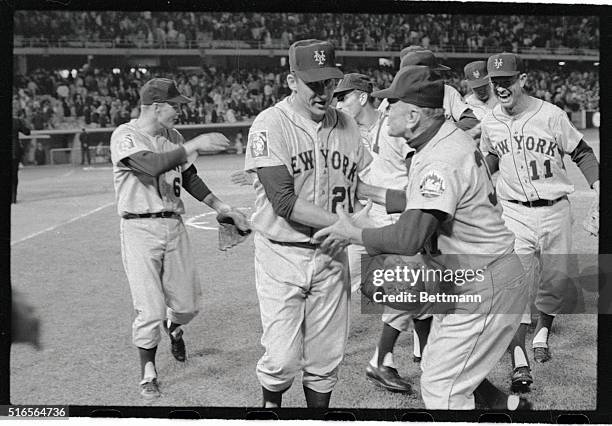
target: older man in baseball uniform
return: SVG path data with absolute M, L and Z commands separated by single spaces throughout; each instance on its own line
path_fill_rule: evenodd
M 322 252 L 311 238 L 317 230 L 337 221 L 336 210 L 345 208 L 353 212 L 358 175 L 372 159 L 361 143 L 359 129 L 351 117 L 330 107 L 337 82 L 344 75 L 335 65 L 335 52 L 331 43 L 312 39 L 294 42 L 289 49 L 290 74 L 286 78 L 292 94 L 258 115 L 250 129 L 245 160 L 245 170 L 255 174 L 254 186 L 256 193 L 255 211 L 252 220 L 255 231 L 255 277 L 263 331 L 261 342 L 266 351 L 257 364 L 256 373 L 262 387 L 264 407 L 277 407 L 281 405 L 282 395 L 291 385 L 295 377 L 301 372 L 307 407 L 328 407 L 348 335 L 350 288 L 346 250 L 342 249 L 333 257 Z
M 145 83 L 140 92 L 141 111 L 138 118 L 118 127 L 111 135 L 111 153 L 118 212 L 121 218 L 121 244 L 123 260 L 136 314 L 132 329 L 133 344 L 138 348 L 141 365 L 140 395 L 146 399 L 153 399 L 160 396 L 155 357 L 162 327 L 169 333 L 172 355 L 179 361 L 185 361 L 186 355 L 182 326 L 191 321 L 198 313 L 201 291 L 194 260 L 191 255 L 188 238 L 181 216 L 184 212 L 184 206 L 180 197 L 182 188 L 218 212 L 233 215 L 243 228 L 247 223 L 246 218 L 216 197 L 199 177 L 193 162 L 198 154 L 198 150 L 215 151 L 226 149 L 229 143 L 223 135 L 216 133 L 201 135 L 186 143 L 174 126 L 178 115 L 177 111 L 180 104 L 190 102 L 188 98 L 180 94 L 174 81 L 163 78 L 155 78 Z
M 478 120 L 481 122 L 485 115 L 490 112 L 497 103 L 496 97 L 492 95 L 487 69 L 487 65 L 486 61 L 474 61 L 465 65 L 464 70 L 464 75 L 471 92 L 465 98 L 465 102 L 470 106 Z
M 598 163 L 593 152 L 563 110 L 547 102 L 528 95 L 524 88 L 527 77 L 521 58 L 517 55 L 505 52 L 490 57 L 486 63 L 494 95 L 499 103 L 482 121 L 481 151 L 488 154 L 486 158 L 491 171 L 500 170 L 496 185 L 506 224 L 516 236 L 515 249 L 520 255 L 531 282 L 531 289 L 539 315 L 532 344 L 535 362 L 545 362 L 551 359 L 548 343 L 548 337 L 554 317 L 562 306 L 564 291 L 568 274 L 566 255 L 571 252 L 571 216 L 570 205 L 567 197 L 574 189 L 563 162 L 565 156 L 569 156 L 577 165 L 590 185 L 599 197 L 599 184 Z M 523 345 L 512 351 L 516 377 L 531 377 Z M 520 325 L 518 340 L 524 342 L 527 325 Z M 527 317 L 523 322 L 530 323 Z
M 414 325 L 413 334 L 413 358 L 414 362 L 420 362 L 423 350 L 427 342 L 431 324 L 431 315 L 425 314 L 416 318 L 405 312 L 387 313 L 383 317 L 383 329 L 375 353 L 366 370 L 366 374 L 369 380 L 382 387 L 392 391 L 410 392 L 410 387 L 408 381 L 399 376 L 393 362 L 393 350 L 401 332 L 409 330 L 411 321 Z M 458 128 L 464 130 L 474 137 L 478 137 L 480 133 L 479 122 L 470 107 L 463 100 L 459 92 L 450 85 L 444 84 L 443 108 L 446 119 L 455 122 Z M 412 155 L 415 151 L 401 138 L 395 138 L 387 135 L 385 139 L 391 147 L 403 147 L 384 151 L 384 155 L 389 163 L 394 164 L 402 163 L 405 170 L 401 179 L 396 175 L 391 175 L 394 183 L 390 184 L 389 180 L 377 181 L 372 180 L 366 183 L 376 184 L 393 189 L 398 189 L 401 184 L 405 186 Z M 405 47 L 400 53 L 400 69 L 407 66 L 416 65 L 427 66 L 436 78 L 441 78 L 441 72 L 451 70 L 446 66 L 441 64 L 432 52 L 417 45 Z M 383 100 L 379 109 L 383 114 L 380 119 L 378 130 L 387 128 L 388 102 Z M 390 175 L 378 168 L 378 173 L 374 176 Z M 375 213 L 378 206 L 374 205 L 371 211 Z
M 338 242 L 347 239 L 352 243 L 364 245 L 371 255 L 387 253 L 415 255 L 436 233 L 439 250 L 445 254 L 465 255 L 445 257 L 453 264 L 446 267 L 484 270 L 484 280 L 478 285 L 456 285 L 457 291 L 469 294 L 479 288 L 484 299 L 477 309 L 435 314 L 428 343 L 423 354 L 421 386 L 422 397 L 428 409 L 471 409 L 475 408 L 474 393 L 476 389 L 491 407 L 509 409 L 526 408 L 525 401 L 515 396 L 508 396 L 487 381 L 486 376 L 500 359 L 518 326 L 527 295 L 523 269 L 519 259 L 513 252 L 514 238 L 501 217 L 501 206 L 497 201 L 494 188 L 483 157 L 469 136 L 443 117 L 444 82 L 433 76 L 427 66 L 406 66 L 397 73 L 390 88 L 371 94 L 377 97 L 388 98 L 392 103 L 389 115 L 389 135 L 405 138 L 409 145 L 416 150 L 409 173 L 407 191 L 375 191 L 372 197 L 379 202 L 383 199 L 390 211 L 404 211 L 396 223 L 380 228 L 362 228 L 341 212 L 339 221 L 315 234 L 315 240 L 323 239 L 322 248 L 333 253 Z

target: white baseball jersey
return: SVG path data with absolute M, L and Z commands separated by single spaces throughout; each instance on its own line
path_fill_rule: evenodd
M 110 145 L 117 205 L 119 215 L 126 213 L 152 213 L 166 211 L 183 214 L 185 210 L 180 195 L 182 182 L 181 167 L 178 166 L 155 177 L 133 171 L 120 161 L 125 158 L 138 152 L 145 151 L 160 153 L 171 151 L 184 143 L 182 135 L 175 129 L 168 130 L 164 129 L 161 134 L 153 137 L 134 126 L 136 118 L 129 122 L 119 126 L 112 132 Z
M 294 192 L 303 200 L 314 204 L 331 212 L 335 212 L 339 205 L 352 212 L 358 174 L 371 162 L 371 156 L 360 141 L 360 133 L 355 121 L 346 113 L 330 108 L 321 122 L 316 123 L 301 116 L 292 107 L 293 98 L 289 97 L 260 113 L 254 121 L 250 129 L 245 159 L 245 171 L 254 171 L 260 167 L 266 167 L 284 165 L 294 179 Z M 308 226 L 289 221 L 276 215 L 262 185 L 256 177 L 254 184 L 256 193 L 255 212 L 252 217 L 253 224 L 270 240 L 287 242 L 308 242 L 315 231 Z
M 491 95 L 486 102 L 483 102 L 479 99 L 478 99 L 474 93 L 472 93 L 465 97 L 465 102 L 470 106 L 474 113 L 474 114 L 479 121 L 483 120 L 484 116 L 492 110 L 498 102 L 495 96 Z
M 447 120 L 451 120 L 456 122 L 459 121 L 462 115 L 466 110 L 470 108 L 468 104 L 464 102 L 464 101 L 460 93 L 453 87 L 449 85 L 445 84 L 444 87 L 444 94 L 443 105 L 445 116 Z
M 497 193 L 503 200 L 534 201 L 539 199 L 554 200 L 573 192 L 574 187 L 567 175 L 563 161 L 564 156 L 574 151 L 583 136 L 570 121 L 566 113 L 556 106 L 545 101 L 531 97 L 528 109 L 517 116 L 508 116 L 498 104 L 482 121 L 481 149 L 483 153 L 491 152 L 499 157 L 500 176 L 497 180 Z
M 445 254 L 480 254 L 501 255 L 511 251 L 514 243 L 514 237 L 503 222 L 501 204 L 497 201 L 491 178 L 481 153 L 474 145 L 470 137 L 451 123 L 445 122 L 433 139 L 429 141 L 421 151 L 416 153 L 412 161 L 408 182 L 406 210 L 411 209 L 439 210 L 448 214 L 452 218 L 441 225 L 439 229 L 438 248 Z
M 402 190 L 406 188 L 408 181 L 405 159 L 408 153 L 414 150 L 406 142 L 404 138 L 389 136 L 387 114 L 381 112 L 378 118 L 369 129 L 364 129 L 368 149 L 373 159 L 369 166 L 360 174 L 360 178 L 365 183 L 386 188 Z M 391 215 L 387 214 L 385 206 L 374 204 L 370 212 L 370 216 L 378 226 L 388 225 L 396 221 L 399 215 Z

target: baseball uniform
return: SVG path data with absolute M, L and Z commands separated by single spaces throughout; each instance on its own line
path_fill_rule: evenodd
M 198 314 L 201 291 L 194 261 L 191 256 L 188 237 L 181 216 L 184 212 L 184 206 L 180 197 L 182 182 L 182 171 L 180 165 L 155 177 L 135 172 L 121 161 L 132 155 L 144 151 L 162 153 L 174 150 L 184 142 L 178 131 L 164 129 L 160 135 L 153 137 L 134 126 L 136 119 L 120 126 L 112 133 L 110 146 L 118 213 L 122 218 L 120 226 L 123 262 L 129 283 L 136 315 L 133 324 L 133 343 L 140 348 L 152 348 L 158 345 L 160 338 L 160 323 L 167 318 L 177 324 L 186 324 Z M 151 214 L 165 212 L 165 217 L 149 218 L 130 218 L 134 215 Z
M 480 99 L 478 99 L 474 93 L 472 93 L 465 97 L 466 104 L 470 106 L 478 120 L 482 121 L 485 115 L 489 113 L 497 104 L 496 98 L 492 95 L 488 98 L 486 102 L 482 102 Z
M 514 237 L 504 223 L 488 169 L 480 151 L 474 147 L 473 140 L 453 123 L 434 116 L 427 121 L 429 127 L 409 141 L 416 150 L 409 172 L 405 210 L 397 224 L 377 229 L 362 230 L 362 241 L 370 254 L 395 253 L 412 254 L 423 241 L 403 236 L 421 235 L 422 230 L 406 228 L 417 223 L 436 224 L 437 246 L 444 255 L 456 255 L 431 259 L 445 269 L 482 270 L 484 278 L 478 285 L 454 285 L 454 290 L 465 295 L 479 293 L 483 299 L 473 310 L 452 310 L 434 315 L 432 327 L 422 361 L 421 393 L 427 409 L 474 409 L 473 393 L 500 359 L 518 327 L 523 306 L 526 300 L 524 274 L 520 261 L 513 251 Z M 398 73 L 389 89 L 373 93 L 374 97 L 387 97 L 399 99 L 405 103 L 436 109 L 443 101 L 443 89 L 441 80 L 434 80 L 426 67 L 409 66 Z M 405 119 L 402 115 L 405 105 L 400 102 L 389 113 L 395 129 L 400 129 Z M 423 219 L 432 215 L 425 212 L 439 212 L 436 221 Z
M 256 193 L 255 210 L 252 219 L 255 231 L 255 276 L 263 330 L 261 342 L 266 350 L 255 368 L 262 387 L 274 392 L 281 392 L 288 388 L 297 374 L 303 370 L 303 386 L 321 393 L 330 392 L 337 381 L 337 369 L 343 357 L 348 332 L 350 291 L 346 252 L 332 259 L 309 241 L 316 230 L 308 226 L 290 221 L 276 214 L 261 182 L 256 178 L 254 184 Z M 250 129 L 245 159 L 245 171 L 254 171 L 258 168 L 284 166 L 293 178 L 294 190 L 299 198 L 331 212 L 342 207 L 352 211 L 358 175 L 372 159 L 360 141 L 360 134 L 355 121 L 346 114 L 331 108 L 327 110 L 322 121 L 317 123 L 296 113 L 292 96 L 259 114 Z
M 421 385 L 422 396 L 427 409 L 474 409 L 473 392 L 501 358 L 519 325 L 521 308 L 527 300 L 523 270 L 517 256 L 511 256 L 514 238 L 501 219 L 501 205 L 495 201 L 495 193 L 482 155 L 474 148 L 472 139 L 448 121 L 413 159 L 409 176 L 406 209 L 439 210 L 452 217 L 439 228 L 438 247 L 443 254 L 473 254 L 456 260 L 464 263 L 459 266 L 466 269 L 485 268 L 485 281 L 479 284 L 480 295 L 485 287 L 488 300 L 482 301 L 481 306 L 490 306 L 490 313 L 435 314 L 428 341 L 423 354 Z M 462 286 L 465 295 L 474 290 L 474 286 Z M 511 313 L 502 315 L 496 314 L 503 311 Z M 491 256 L 499 256 L 497 260 L 491 260 Z M 487 256 L 477 256 L 478 252 Z
M 446 119 L 451 121 L 458 122 L 466 110 L 470 109 L 469 105 L 464 101 L 460 93 L 453 87 L 449 85 L 445 84 L 444 87 L 444 101 L 443 106 L 445 113 Z
M 515 250 L 520 254 L 529 277 L 537 308 L 547 314 L 556 314 L 562 303 L 562 286 L 568 274 L 566 260 L 561 256 L 543 256 L 543 254 L 568 254 L 571 250 L 571 212 L 567 195 L 573 191 L 574 187 L 569 178 L 563 162 L 564 157 L 575 150 L 583 136 L 572 124 L 563 110 L 545 101 L 530 97 L 530 106 L 517 116 L 507 115 L 499 104 L 482 122 L 481 150 L 485 153 L 492 153 L 499 158 L 499 176 L 497 180 L 497 192 L 503 207 L 503 216 L 507 225 L 516 235 Z M 538 272 L 541 268 L 541 278 Z

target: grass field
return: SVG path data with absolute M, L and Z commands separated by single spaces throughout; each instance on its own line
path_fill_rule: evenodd
M 115 211 L 111 169 L 102 167 L 90 168 L 62 166 L 25 167 L 20 172 L 19 202 L 12 209 L 11 263 L 12 286 L 24 293 L 35 307 L 42 322 L 41 351 L 22 344 L 13 346 L 11 356 L 11 400 L 13 404 L 144 405 L 138 393 L 139 367 L 136 349 L 131 344 L 132 307 L 129 290 L 121 260 L 119 238 L 119 219 Z M 186 328 L 185 336 L 189 357 L 185 364 L 176 363 L 170 353 L 168 341 L 165 337 L 158 351 L 158 369 L 164 396 L 154 404 L 166 406 L 260 406 L 260 388 L 255 372 L 255 364 L 264 351 L 259 343 L 261 328 L 254 282 L 252 239 L 228 252 L 218 252 L 214 219 L 208 208 L 186 195 L 186 221 L 204 292 L 201 314 Z M 562 316 L 555 323 L 551 338 L 552 362 L 533 366 L 535 381 L 529 398 L 538 410 L 591 410 L 596 406 L 597 316 L 584 314 Z M 382 329 L 379 315 L 360 315 L 359 298 L 354 298 L 351 331 L 345 358 L 331 404 L 335 407 L 370 408 L 423 408 L 421 397 L 387 393 L 365 382 L 364 371 Z M 229 173 L 242 167 L 243 156 L 199 157 L 197 165 L 200 174 L 217 194 L 235 206 L 250 208 L 255 197 L 251 189 L 230 184 Z M 568 164 L 569 171 L 577 190 L 571 195 L 575 253 L 597 253 L 597 241 L 582 229 L 581 223 L 594 196 L 576 166 Z M 402 375 L 412 378 L 418 390 L 420 370 L 411 361 L 412 335 L 407 333 L 400 337 L 396 351 L 396 362 Z M 492 381 L 502 388 L 509 389 L 509 359 L 506 355 L 491 375 Z M 301 386 L 298 379 L 284 397 L 284 406 L 305 407 Z M 599 155 L 598 132 L 588 131 L 586 137 Z M 586 299 L 588 303 L 597 303 L 591 293 Z

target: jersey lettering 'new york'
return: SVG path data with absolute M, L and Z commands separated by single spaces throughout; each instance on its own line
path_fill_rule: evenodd
M 474 93 L 472 93 L 465 97 L 465 102 L 470 106 L 474 113 L 474 114 L 479 121 L 482 121 L 485 116 L 497 105 L 497 101 L 495 97 L 491 95 L 486 102 L 483 102 L 476 97 Z
M 530 98 L 530 107 L 518 116 L 510 116 L 504 113 L 500 105 L 496 106 L 482 121 L 481 149 L 484 153 L 492 153 L 498 156 L 500 172 L 497 182 L 497 191 L 501 199 L 524 201 L 534 201 L 539 199 L 553 200 L 573 192 L 574 188 L 567 174 L 563 160 L 566 155 L 574 151 L 583 136 L 572 124 L 564 111 L 552 104 L 535 98 Z
M 133 123 L 137 120 L 133 120 L 128 123 L 121 125 L 112 133 L 110 146 L 118 213 L 122 215 L 126 213 L 151 213 L 165 211 L 175 212 L 179 214 L 184 214 L 184 206 L 180 196 L 182 177 L 180 167 L 167 171 L 156 177 L 137 172 L 124 165 L 121 161 L 127 157 L 141 151 L 147 151 L 158 153 L 171 151 L 184 143 L 184 139 L 176 129 L 166 130 L 154 138 L 136 128 Z
M 501 204 L 497 201 L 492 181 L 481 152 L 475 147 L 471 138 L 452 123 L 446 121 L 434 137 L 421 151 L 416 153 L 412 161 L 408 183 L 406 209 L 438 210 L 446 213 L 451 217 L 439 229 L 438 247 L 443 254 L 476 254 L 499 255 L 510 252 L 514 244 L 514 237 L 503 222 Z M 480 256 L 470 260 L 477 263 L 482 260 Z
M 294 190 L 299 198 L 332 212 L 339 208 L 345 208 L 352 212 L 358 175 L 369 163 L 372 159 L 360 140 L 360 133 L 355 121 L 344 113 L 330 108 L 322 122 L 316 123 L 301 116 L 293 111 L 290 97 L 265 110 L 256 117 L 250 129 L 245 158 L 245 171 L 254 171 L 258 168 L 284 165 L 294 179 Z M 310 227 L 286 220 L 276 215 L 261 183 L 255 178 L 254 186 L 256 193 L 255 212 L 251 220 L 267 238 L 278 241 L 293 242 L 307 242 L 315 231 Z

